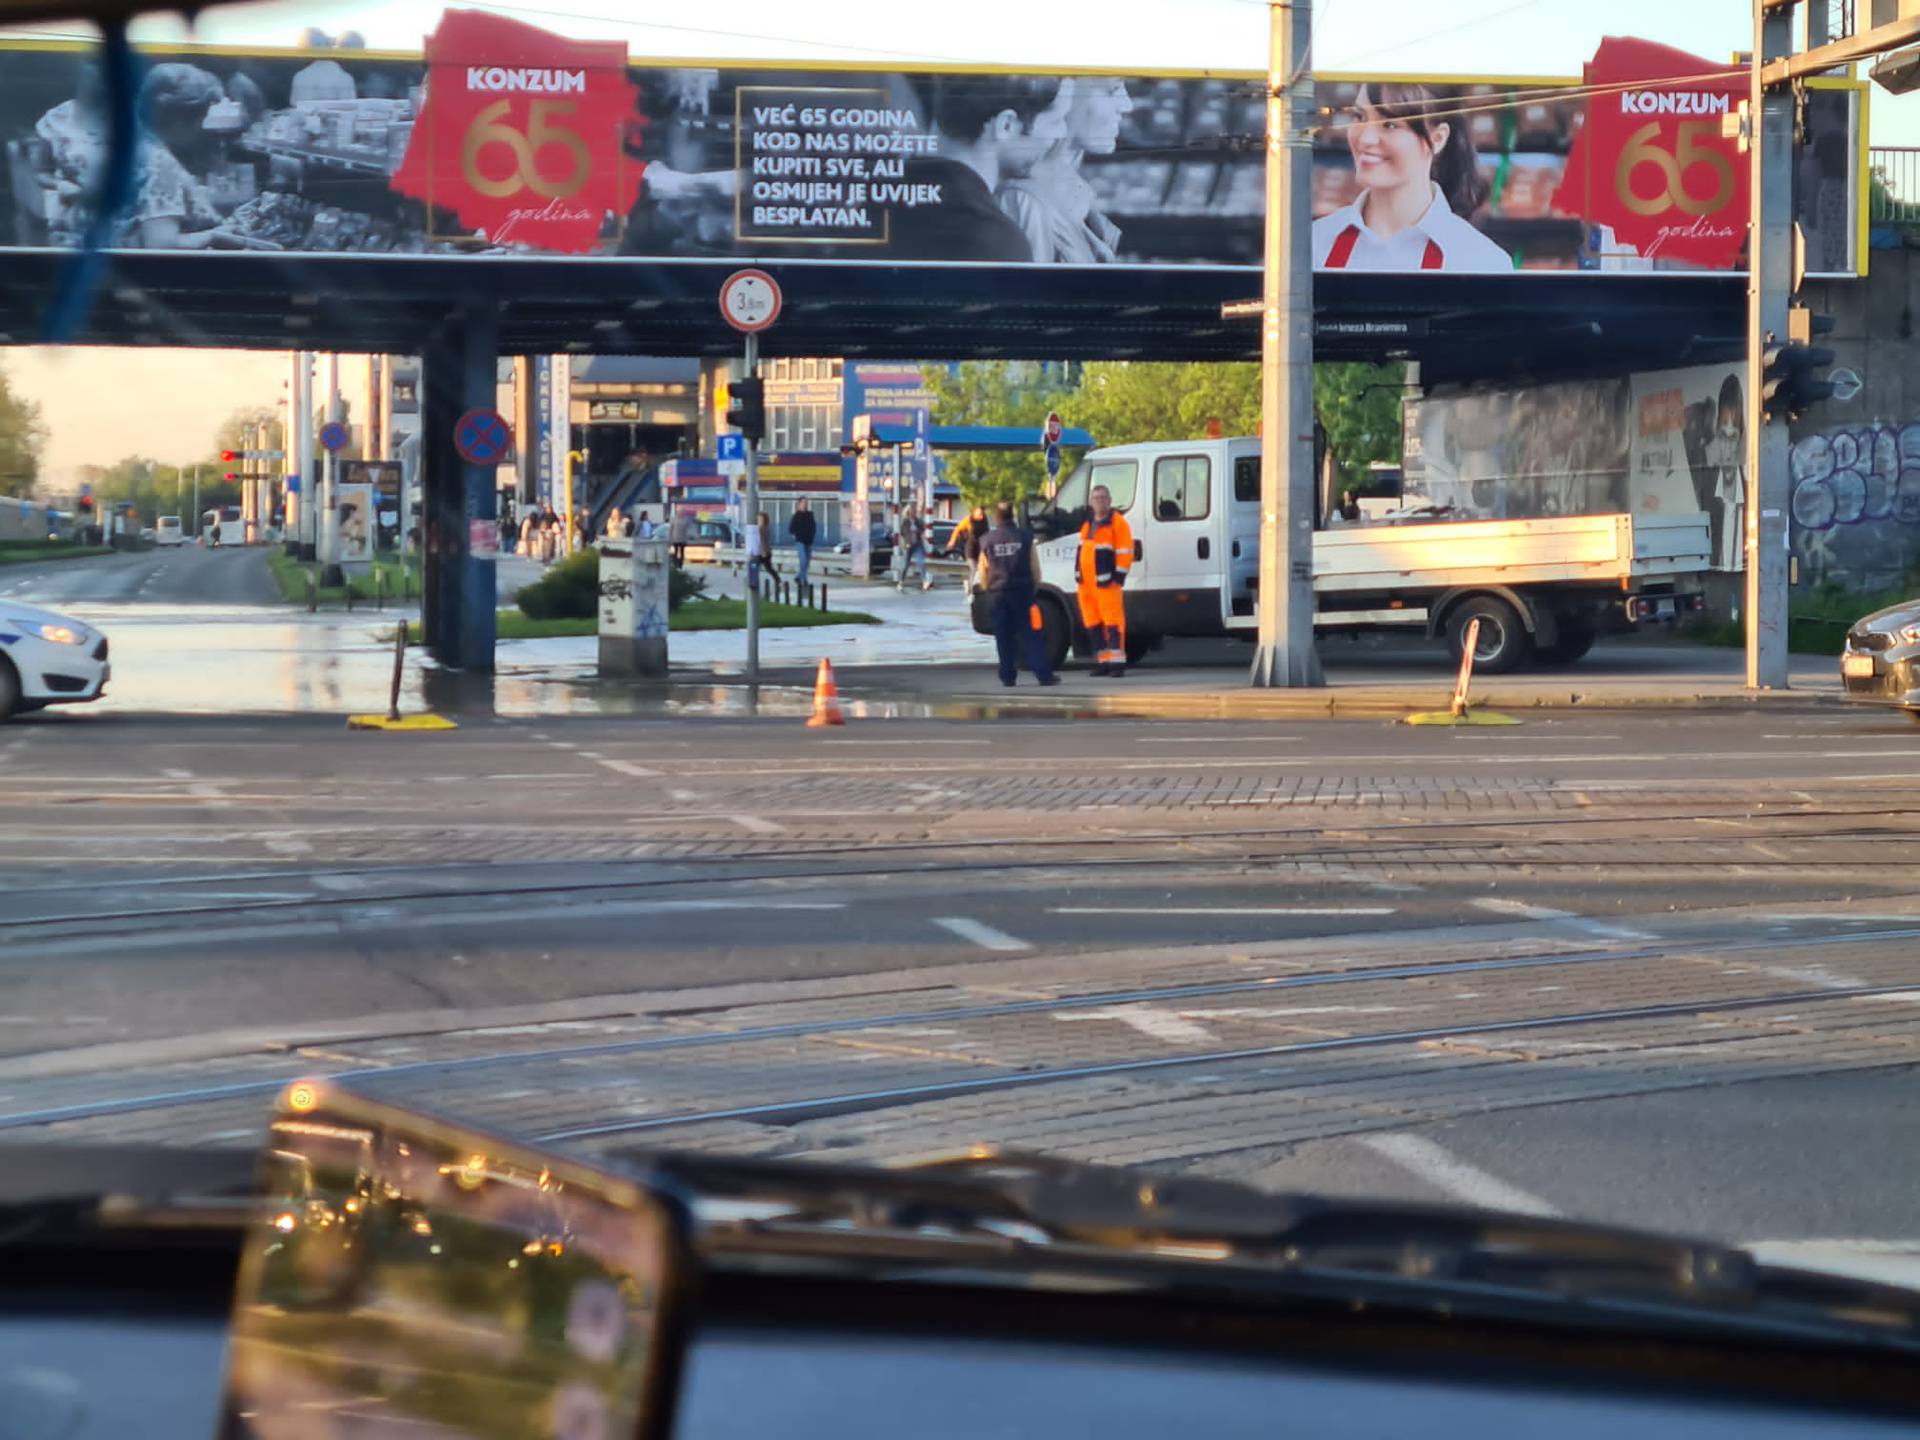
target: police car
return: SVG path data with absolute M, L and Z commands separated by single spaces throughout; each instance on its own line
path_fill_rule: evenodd
M 0 598 L 0 723 L 13 715 L 55 704 L 80 703 L 99 699 L 110 674 L 107 637 L 76 619 L 31 606 Z

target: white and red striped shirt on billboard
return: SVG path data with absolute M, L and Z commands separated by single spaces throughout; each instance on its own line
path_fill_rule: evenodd
M 1475 273 L 1500 273 L 1514 270 L 1512 257 L 1468 222 L 1454 213 L 1436 184 L 1430 206 L 1418 221 L 1392 235 L 1382 235 L 1368 226 L 1364 217 L 1370 192 L 1363 191 L 1355 201 L 1316 220 L 1311 228 L 1313 265 L 1316 270 L 1396 271 L 1433 270 Z

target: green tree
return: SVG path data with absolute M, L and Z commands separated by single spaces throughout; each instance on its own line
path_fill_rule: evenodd
M 1401 408 L 1404 396 L 1405 367 L 1399 363 L 1381 366 L 1356 363 L 1315 365 L 1314 382 L 1316 416 L 1326 435 L 1328 449 L 1346 482 L 1357 479 L 1373 461 L 1400 462 L 1402 450 Z
M 1258 435 L 1260 424 L 1259 372 L 1257 365 L 1242 363 L 1097 362 L 1086 365 L 1079 390 L 1061 410 L 1067 422 L 1088 429 L 1099 445 L 1204 438 L 1216 422 L 1222 435 Z
M 23 498 L 32 497 L 39 478 L 39 466 L 46 435 L 39 406 L 14 390 L 4 369 L 0 367 L 0 494 Z
M 934 399 L 931 418 L 940 425 L 1030 426 L 1037 440 L 1031 451 L 993 452 L 949 452 L 945 457 L 947 478 L 958 486 L 967 506 L 1038 494 L 1047 478 L 1037 437 L 1051 409 L 1068 415 L 1071 392 L 1060 383 L 1057 372 L 1031 363 L 966 362 L 950 370 L 928 367 L 927 380 Z

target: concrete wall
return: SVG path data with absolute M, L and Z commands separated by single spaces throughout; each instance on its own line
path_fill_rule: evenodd
M 1828 400 L 1791 428 L 1794 485 L 1792 539 L 1802 588 L 1830 580 L 1860 592 L 1902 587 L 1909 572 L 1920 568 L 1920 362 L 1914 322 L 1920 308 L 1920 236 L 1875 236 L 1892 247 L 1872 249 L 1865 280 L 1815 282 L 1806 288 L 1810 308 L 1835 317 L 1836 327 L 1825 341 L 1836 353 L 1836 368 L 1855 371 L 1863 385 L 1852 400 Z

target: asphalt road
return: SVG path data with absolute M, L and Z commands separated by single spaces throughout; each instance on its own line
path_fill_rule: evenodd
M 656 1143 L 899 1161 L 988 1139 L 1107 1160 L 1241 1176 L 1284 1187 L 1452 1197 L 1803 1246 L 1884 1268 L 1908 1248 L 1920 1011 L 1911 958 L 1920 951 L 1920 739 L 1899 716 L 1786 709 L 1743 713 L 1590 713 L 1491 731 L 1421 731 L 1381 723 L 877 722 L 826 732 L 768 719 L 474 721 L 444 736 L 353 734 L 322 718 L 192 719 L 82 712 L 32 719 L 0 734 L 0 1134 L 239 1145 L 255 1137 L 274 1088 L 320 1070 L 558 1143 L 605 1150 Z
M 217 549 L 187 544 L 105 556 L 0 567 L 0 596 L 49 606 L 105 604 L 182 605 L 269 605 L 281 603 L 280 593 L 266 567 L 266 551 L 259 547 L 224 547 Z

